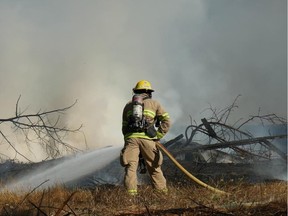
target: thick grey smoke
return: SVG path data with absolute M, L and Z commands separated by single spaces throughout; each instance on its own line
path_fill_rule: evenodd
M 260 106 L 263 113 L 275 113 L 286 118 L 287 102 L 287 55 L 286 51 L 287 7 L 285 0 L 244 0 L 240 1 L 220 0 L 216 1 L 208 0 L 153 0 L 139 1 L 131 0 L 113 1 L 87 0 L 39 1 L 35 0 L 19 1 L 2 0 L 0 4 L 0 81 L 1 117 L 13 116 L 17 97 L 22 94 L 20 104 L 23 109 L 29 106 L 28 111 L 32 112 L 41 109 L 52 109 L 69 105 L 78 99 L 78 104 L 68 113 L 67 122 L 71 126 L 83 124 L 89 147 L 122 144 L 121 125 L 121 116 L 122 108 L 131 96 L 131 90 L 137 81 L 143 79 L 149 80 L 155 90 L 154 97 L 162 101 L 167 108 L 174 122 L 170 136 L 180 127 L 190 123 L 189 115 L 199 121 L 201 111 L 210 105 L 221 108 L 230 105 L 238 94 L 242 95 L 239 101 L 238 117 L 246 117 L 257 112 Z M 81 147 L 83 143 L 77 140 L 75 144 Z M 1 151 L 5 148 L 2 143 Z

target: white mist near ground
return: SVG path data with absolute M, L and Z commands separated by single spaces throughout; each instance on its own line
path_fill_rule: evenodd
M 76 180 L 82 177 L 97 171 L 105 167 L 119 156 L 120 152 L 120 147 L 104 147 L 106 148 L 97 149 L 89 152 L 78 154 L 63 161 L 62 160 L 57 164 L 52 167 L 45 170 L 40 168 L 8 185 L 4 186 L 3 190 L 8 190 L 25 191 L 37 188 L 42 189 L 50 187 L 61 184 L 62 185 L 71 181 Z

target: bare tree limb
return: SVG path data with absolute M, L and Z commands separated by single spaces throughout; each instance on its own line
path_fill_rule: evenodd
M 19 104 L 21 96 L 21 94 L 17 100 L 16 105 L 15 116 L 8 118 L 0 118 L 0 125 L 5 123 L 7 125 L 12 129 L 14 129 L 14 133 L 19 132 L 24 137 L 27 147 L 33 144 L 36 145 L 40 145 L 46 152 L 49 157 L 54 158 L 61 155 L 62 151 L 73 152 L 81 151 L 81 150 L 73 146 L 65 141 L 65 139 L 69 134 L 73 133 L 77 133 L 81 132 L 82 125 L 74 129 L 70 128 L 63 124 L 63 121 L 61 121 L 61 116 L 62 116 L 77 103 L 77 100 L 72 104 L 66 107 L 45 111 L 40 110 L 36 113 L 32 113 L 26 114 L 20 110 Z M 12 142 L 10 139 L 0 127 L 0 136 L 2 136 L 4 142 L 5 142 L 14 150 L 16 155 L 19 155 L 28 161 L 31 161 L 26 156 L 17 149 L 17 144 Z

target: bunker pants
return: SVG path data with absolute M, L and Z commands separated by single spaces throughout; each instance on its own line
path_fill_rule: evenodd
M 156 146 L 155 141 L 146 139 L 138 138 L 130 138 L 125 141 L 124 147 L 121 152 L 120 159 L 121 165 L 125 167 L 124 185 L 128 191 L 132 194 L 137 194 L 137 171 L 139 159 L 139 154 L 141 153 L 143 158 L 144 158 L 147 170 L 151 178 L 151 182 L 154 189 L 161 191 L 167 191 L 166 184 L 166 180 L 161 169 L 161 166 L 163 162 L 163 155 Z

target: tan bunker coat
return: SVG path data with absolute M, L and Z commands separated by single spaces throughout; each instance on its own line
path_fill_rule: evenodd
M 123 133 L 125 142 L 124 147 L 121 152 L 120 159 L 121 165 L 125 167 L 125 172 L 124 183 L 129 193 L 133 194 L 137 194 L 137 171 L 139 159 L 140 152 L 143 158 L 144 158 L 147 169 L 150 176 L 153 187 L 158 190 L 167 190 L 166 185 L 166 180 L 162 172 L 161 167 L 163 161 L 163 157 L 161 153 L 156 146 L 156 142 L 160 139 L 167 133 L 170 128 L 171 124 L 169 115 L 164 109 L 159 102 L 150 98 L 148 98 L 143 101 L 144 103 L 144 112 L 143 112 L 147 122 L 151 125 L 154 125 L 157 119 L 159 123 L 157 130 L 157 135 L 154 137 L 149 136 L 146 131 L 134 132 L 129 128 L 128 124 L 130 115 L 132 115 L 132 102 L 127 103 L 123 110 L 122 121 L 122 133 Z

